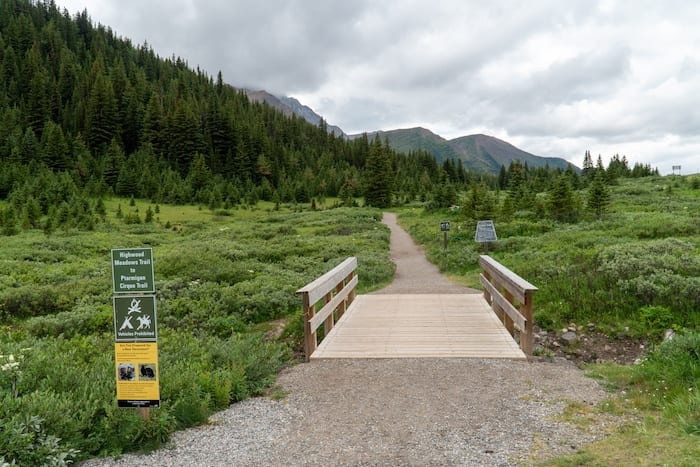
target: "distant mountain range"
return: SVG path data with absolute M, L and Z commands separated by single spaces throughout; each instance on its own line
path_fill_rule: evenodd
M 440 163 L 449 158 L 461 160 L 465 168 L 471 171 L 491 173 L 499 173 L 501 166 L 508 167 L 511 162 L 518 160 L 532 168 L 548 166 L 553 169 L 560 168 L 564 171 L 570 163 L 562 158 L 546 157 L 537 156 L 522 150 L 509 143 L 491 136 L 480 134 L 470 135 L 448 140 L 424 128 L 415 128 L 373 132 L 367 136 L 379 135 L 382 140 L 387 140 L 392 148 L 400 152 L 408 152 L 420 149 L 431 153 Z M 359 135 L 352 135 L 351 138 Z
M 508 167 L 511 162 L 518 160 L 532 168 L 548 166 L 552 168 L 566 169 L 570 163 L 562 158 L 537 156 L 522 150 L 505 141 L 483 134 L 470 135 L 448 140 L 424 128 L 416 128 L 369 132 L 368 137 L 373 138 L 377 135 L 383 140 L 387 141 L 392 148 L 400 152 L 423 150 L 429 152 L 440 164 L 449 158 L 461 160 L 465 168 L 471 171 L 498 174 L 502 165 Z M 323 118 L 294 98 L 276 96 L 265 91 L 244 90 L 251 101 L 265 103 L 287 115 L 296 115 L 315 125 L 319 124 Z M 337 126 L 327 125 L 328 132 L 352 139 L 362 135 L 348 135 Z
M 286 115 L 297 115 L 313 125 L 319 125 L 322 119 L 322 117 L 314 112 L 311 108 L 302 104 L 296 99 L 289 97 L 282 97 L 271 94 L 263 90 L 256 91 L 246 89 L 242 90 L 247 94 L 250 100 L 254 102 L 264 102 Z M 329 133 L 332 133 L 338 136 L 346 136 L 344 132 L 337 126 L 329 125 L 327 127 Z

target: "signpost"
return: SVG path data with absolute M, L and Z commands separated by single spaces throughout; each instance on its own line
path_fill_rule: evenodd
M 132 248 L 130 249 L 113 249 L 111 253 L 113 288 L 114 329 L 115 333 L 115 369 L 118 407 L 131 408 L 138 408 L 142 417 L 148 418 L 148 409 L 160 407 L 157 331 L 157 321 L 155 287 L 152 248 Z
M 440 224 L 440 229 L 444 234 L 444 250 L 447 250 L 448 240 L 448 232 L 450 229 L 450 222 L 448 221 L 441 221 Z
M 485 251 L 488 251 L 488 242 L 495 242 L 497 238 L 495 226 L 492 220 L 481 220 L 483 221 L 478 221 L 475 233 L 475 241 L 484 244 Z

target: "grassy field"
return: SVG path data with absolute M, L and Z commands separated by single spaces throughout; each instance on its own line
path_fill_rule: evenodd
M 136 200 L 107 200 L 105 221 L 91 232 L 57 230 L 48 236 L 38 230 L 4 238 L 0 260 L 0 422 L 0 458 L 23 465 L 36 465 L 48 460 L 77 459 L 155 446 L 164 441 L 173 430 L 204 422 L 212 412 L 244 398 L 259 394 L 272 384 L 279 368 L 290 363 L 301 342 L 301 310 L 295 291 L 349 256 L 359 257 L 360 290 L 367 291 L 389 282 L 394 270 L 388 256 L 389 230 L 378 222 L 382 213 L 367 209 L 336 209 L 325 211 L 305 211 L 292 207 L 275 210 L 274 206 L 261 203 L 253 208 L 213 212 L 193 206 L 157 206 Z M 153 247 L 157 295 L 161 405 L 146 422 L 131 409 L 116 408 L 110 252 L 111 248 Z M 289 324 L 280 338 L 270 333 L 281 321 Z M 153 221 L 143 222 L 150 207 Z

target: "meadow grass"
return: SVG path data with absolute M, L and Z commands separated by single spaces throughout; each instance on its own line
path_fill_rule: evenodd
M 0 431 L 15 435 L 0 437 L 0 459 L 26 464 L 52 462 L 62 456 L 75 459 L 156 446 L 165 441 L 173 430 L 205 422 L 210 414 L 238 400 L 263 393 L 273 383 L 278 369 L 294 361 L 293 356 L 300 346 L 301 303 L 295 291 L 350 256 L 358 257 L 359 291 L 373 290 L 389 282 L 394 270 L 388 254 L 389 230 L 379 222 L 382 214 L 376 210 L 342 208 L 316 212 L 300 206 L 276 206 L 268 203 L 216 211 L 194 206 L 156 205 L 143 200 L 106 199 L 104 220 L 91 231 L 57 229 L 48 235 L 38 229 L 3 238 L 0 277 Z M 116 408 L 111 268 L 110 249 L 153 247 L 157 300 L 161 405 L 145 422 L 134 410 Z M 153 213 L 150 223 L 144 220 L 149 206 Z M 289 323 L 279 338 L 280 323 Z

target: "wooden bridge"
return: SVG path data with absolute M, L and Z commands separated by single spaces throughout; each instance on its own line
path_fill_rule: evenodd
M 358 279 L 356 274 L 357 258 L 349 258 L 329 272 L 297 291 L 303 301 L 305 333 L 305 351 L 307 360 L 330 358 L 488 358 L 524 359 L 532 352 L 533 342 L 532 319 L 532 294 L 538 289 L 488 256 L 482 255 L 479 261 L 482 268 L 481 282 L 484 287 L 484 294 L 423 294 L 355 295 Z

